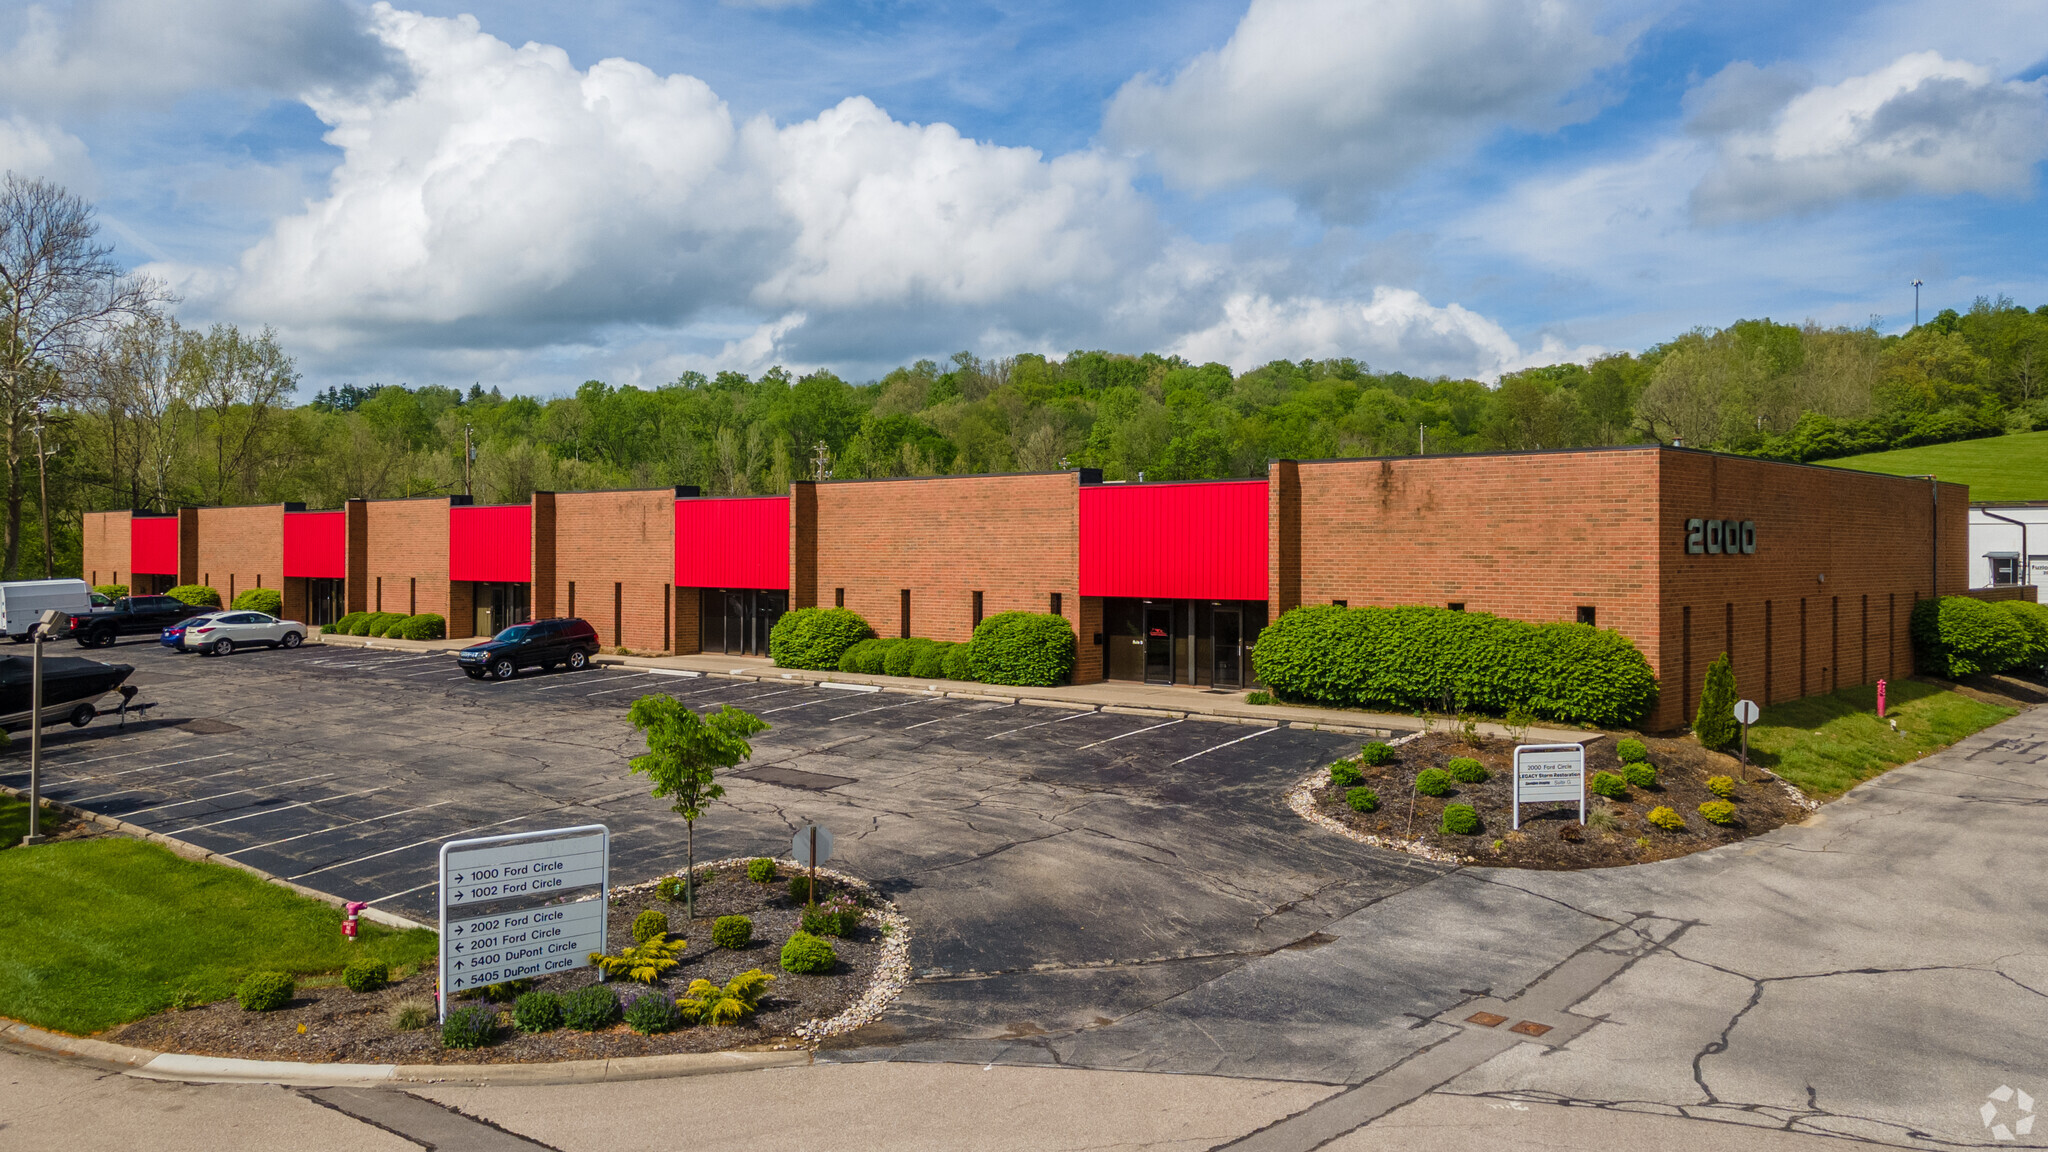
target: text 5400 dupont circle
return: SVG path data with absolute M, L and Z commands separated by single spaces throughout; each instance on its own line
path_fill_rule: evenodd
M 609 834 L 602 824 L 447 842 L 440 853 L 441 898 L 440 971 L 444 1018 L 449 996 L 461 990 L 585 967 L 592 952 L 606 952 Z M 560 904 L 542 904 L 574 888 L 596 887 L 596 898 Z M 450 920 L 450 909 L 495 905 L 489 913 Z

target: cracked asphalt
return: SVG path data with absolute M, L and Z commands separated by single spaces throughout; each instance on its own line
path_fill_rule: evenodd
M 2044 1146 L 2025 1108 L 2048 1094 L 2048 709 L 2036 709 L 1860 787 L 1807 820 L 1730 847 L 1651 865 L 1576 873 L 1437 868 L 1364 848 L 1299 822 L 1280 802 L 1286 784 L 1352 741 L 1284 730 L 1220 748 L 1249 729 L 971 703 L 691 681 L 700 703 L 747 695 L 777 728 L 759 741 L 758 779 L 740 780 L 700 834 L 706 855 L 756 853 L 794 824 L 817 818 L 840 834 L 845 864 L 890 886 L 917 924 L 916 981 L 882 1021 L 833 1043 L 810 1068 L 642 1084 L 430 1088 L 419 1095 L 563 1150 L 613 1148 L 649 1116 L 719 1115 L 717 1147 L 1416 1149 L 1671 1147 L 1804 1151 L 1854 1141 L 1889 1147 Z M 446 827 L 520 810 L 536 823 L 595 810 L 619 832 L 622 878 L 656 868 L 679 840 L 671 820 L 622 776 L 632 742 L 616 707 L 648 681 L 515 684 L 509 712 L 485 688 L 328 653 L 295 665 L 144 664 L 153 695 L 246 730 L 202 738 L 165 724 L 145 735 L 194 757 L 232 746 L 265 749 L 266 779 L 294 780 L 346 759 L 412 789 L 448 789 Z M 759 1093 L 844 1120 L 790 1146 L 787 1109 L 749 1109 Z M 339 874 L 400 892 L 420 869 L 400 852 Z M 325 778 L 286 786 L 293 799 L 371 785 Z M 228 775 L 166 786 L 208 795 L 247 785 Z M 64 757 L 105 756 L 96 725 Z M 198 761 L 177 769 L 194 781 L 224 770 Z M 339 823 L 349 813 L 323 801 L 304 808 Z M 961 1109 L 991 1108 L 988 1122 L 963 1128 Z M 1551 1030 L 1511 1036 L 1509 1020 Z

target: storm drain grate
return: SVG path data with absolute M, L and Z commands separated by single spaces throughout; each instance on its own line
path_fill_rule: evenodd
M 1504 1016 L 1488 1012 L 1479 1011 L 1466 1018 L 1467 1022 L 1473 1023 L 1488 1028 L 1494 1028 L 1505 1022 L 1508 1018 Z
M 220 719 L 203 717 L 178 722 L 174 725 L 188 732 L 202 735 L 229 734 L 245 731 L 242 727 Z
M 1533 1037 L 1539 1037 L 1552 1030 L 1552 1026 L 1525 1020 L 1512 1025 L 1509 1031 Z

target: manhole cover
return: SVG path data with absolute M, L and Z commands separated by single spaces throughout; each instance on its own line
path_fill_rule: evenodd
M 243 727 L 215 718 L 196 718 L 175 723 L 175 726 L 192 733 L 206 735 L 235 733 L 244 731 Z
M 1482 1011 L 1477 1012 L 1466 1018 L 1467 1022 L 1477 1024 L 1483 1027 L 1492 1028 L 1506 1022 L 1507 1016 Z
M 766 765 L 729 773 L 730 776 L 747 778 L 788 788 L 821 791 L 856 782 L 856 778 L 808 772 L 775 765 Z
M 1554 1029 L 1550 1026 L 1525 1020 L 1512 1025 L 1509 1031 L 1533 1037 L 1539 1037 Z

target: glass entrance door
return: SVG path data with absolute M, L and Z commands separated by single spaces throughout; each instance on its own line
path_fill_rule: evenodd
M 1174 660 L 1173 613 L 1169 607 L 1147 607 L 1144 612 L 1145 682 L 1173 684 Z
M 1212 685 L 1218 688 L 1237 688 L 1243 685 L 1242 613 L 1238 609 L 1216 608 L 1213 614 L 1213 652 Z
M 307 624 L 321 626 L 331 623 L 344 613 L 339 610 L 344 602 L 344 581 L 336 578 L 307 578 Z
M 522 583 L 500 582 L 474 582 L 473 587 L 474 635 L 491 636 L 504 628 L 531 619 L 529 585 Z

